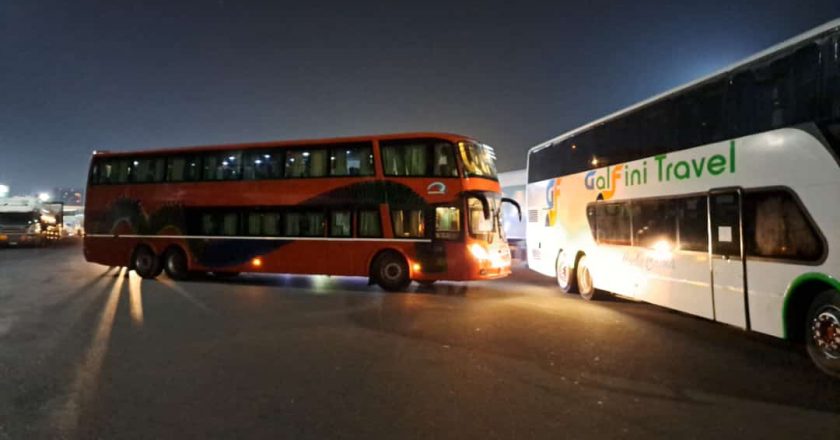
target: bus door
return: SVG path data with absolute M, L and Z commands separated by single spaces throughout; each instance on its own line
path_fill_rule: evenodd
M 709 212 L 711 244 L 710 255 L 712 296 L 715 320 L 743 328 L 748 328 L 746 296 L 746 267 L 742 236 L 742 214 L 741 191 L 728 189 L 710 192 L 708 206 Z

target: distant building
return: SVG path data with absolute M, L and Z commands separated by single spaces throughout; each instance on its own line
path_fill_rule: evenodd
M 82 205 L 84 200 L 84 194 L 83 190 L 76 188 L 58 188 L 54 188 L 52 194 L 53 196 L 52 201 L 59 201 L 69 205 Z

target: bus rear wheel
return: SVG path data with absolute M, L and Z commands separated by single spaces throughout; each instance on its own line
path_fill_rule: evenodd
M 384 290 L 393 292 L 405 290 L 411 282 L 408 265 L 402 256 L 393 252 L 387 252 L 382 254 L 374 261 L 372 273 L 375 282 Z
M 576 266 L 576 277 L 578 292 L 582 298 L 588 301 L 599 299 L 598 291 L 595 289 L 589 266 L 587 257 L 583 254 L 578 260 Z
M 160 260 L 150 248 L 144 245 L 136 247 L 131 259 L 131 267 L 140 277 L 148 279 L 156 278 L 161 272 L 161 264 Z
M 806 333 L 807 337 L 806 344 L 808 354 L 817 367 L 829 375 L 840 378 L 840 293 L 832 290 L 819 294 L 812 303 L 809 309 L 806 322 Z
M 564 252 L 561 251 L 557 258 L 556 265 L 556 278 L 558 285 L 563 292 L 568 293 L 576 293 L 577 289 L 576 268 L 574 265 L 570 265 Z
M 176 280 L 183 280 L 188 278 L 189 274 L 187 260 L 185 253 L 179 248 L 173 247 L 166 251 L 164 255 L 163 261 L 164 270 L 169 277 Z

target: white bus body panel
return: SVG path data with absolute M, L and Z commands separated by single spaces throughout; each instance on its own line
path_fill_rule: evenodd
M 831 250 L 840 245 L 840 212 L 834 202 L 840 190 L 840 169 L 835 158 L 819 140 L 803 130 L 787 128 L 670 153 L 660 160 L 653 157 L 527 184 L 526 193 L 527 240 L 529 244 L 528 264 L 531 269 L 548 276 L 555 276 L 556 259 L 560 250 L 572 261 L 579 251 L 587 255 L 596 288 L 742 327 L 746 326 L 746 303 L 749 309 L 750 329 L 775 336 L 783 336 L 783 304 L 787 289 L 795 278 L 808 272 L 823 272 L 837 277 L 840 260 Z M 787 186 L 798 196 L 826 240 L 826 259 L 816 265 L 747 257 L 745 280 L 742 262 L 738 259 L 710 261 L 708 252 L 665 251 L 627 246 L 597 245 L 587 220 L 587 204 L 595 201 L 600 192 L 606 201 L 706 193 L 715 188 L 749 188 Z M 704 164 L 699 176 L 693 167 L 715 154 L 727 159 L 725 171 L 713 176 Z M 644 183 L 628 185 L 626 170 L 646 170 L 647 174 Z M 595 177 L 605 177 L 606 189 L 587 189 L 585 178 L 593 172 Z M 677 178 L 673 166 L 680 161 L 689 163 L 690 177 Z M 616 166 L 623 166 L 613 183 L 606 172 L 614 173 Z M 715 274 L 716 286 L 712 287 L 712 270 Z M 747 288 L 746 302 L 743 293 L 744 280 Z

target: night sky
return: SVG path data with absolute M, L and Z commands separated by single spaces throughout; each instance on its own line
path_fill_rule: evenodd
M 0 4 L 0 183 L 11 184 L 13 193 L 26 193 L 61 186 L 83 186 L 90 152 L 95 149 L 121 150 L 174 146 L 415 131 L 447 131 L 473 136 L 496 147 L 500 170 L 523 168 L 528 147 L 596 118 L 713 71 L 840 15 L 840 0 L 659 1 L 548 1 L 536 3 L 489 0 L 468 2 L 426 1 L 405 2 L 360 0 L 335 2 L 165 1 L 3 0 Z

